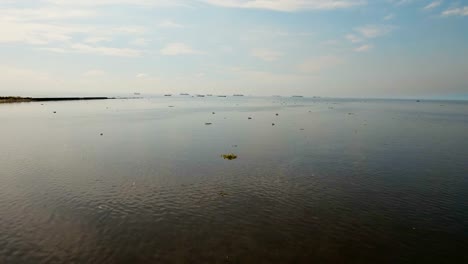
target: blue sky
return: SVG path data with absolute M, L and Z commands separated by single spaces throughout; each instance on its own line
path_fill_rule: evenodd
M 294 94 L 342 97 L 460 97 L 468 96 L 468 1 L 453 0 L 266 0 L 7 0 L 0 0 L 0 94 L 12 95 L 129 94 L 135 92 L 154 94 L 187 92 L 194 93 L 269 95 L 290 95 Z

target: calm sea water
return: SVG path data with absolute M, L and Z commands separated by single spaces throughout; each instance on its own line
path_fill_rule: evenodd
M 149 99 L 8 104 L 0 105 L 0 263 L 464 263 L 468 262 L 468 103 L 367 100 L 337 100 L 286 98 L 213 97 L 197 98 L 162 97 Z M 225 160 L 220 156 L 227 153 L 239 155 L 237 160 Z

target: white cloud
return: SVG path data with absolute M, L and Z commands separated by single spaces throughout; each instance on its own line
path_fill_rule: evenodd
M 425 10 L 429 10 L 437 7 L 441 5 L 442 3 L 442 1 L 440 0 L 436 1 L 434 1 L 430 3 L 423 8 Z
M 144 46 L 148 46 L 149 42 L 149 41 L 144 38 L 138 38 L 133 40 L 129 43 L 135 46 L 139 46 L 143 47 Z
M 366 1 L 362 0 L 202 0 L 206 3 L 223 7 L 240 8 L 263 9 L 278 11 L 289 12 L 304 10 L 328 10 L 344 8 L 348 8 L 366 4 Z
M 158 24 L 159 27 L 164 28 L 184 28 L 185 26 L 181 24 L 175 22 L 171 20 L 165 20 Z
M 107 37 L 89 37 L 85 39 L 84 38 L 84 42 L 90 44 L 95 44 L 103 42 L 107 42 L 111 41 L 111 38 Z
M 187 0 L 78 0 L 80 1 L 72 0 L 45 0 L 43 1 L 54 5 L 63 6 L 70 6 L 89 7 L 108 6 L 123 5 L 136 6 L 159 7 L 184 6 L 187 6 Z
M 354 49 L 354 51 L 359 52 L 364 52 L 368 51 L 373 48 L 373 46 L 369 44 L 365 44 L 365 45 L 360 46 Z
M 103 55 L 107 56 L 128 57 L 137 57 L 141 56 L 143 52 L 138 50 L 126 48 L 119 48 L 103 46 L 93 46 L 85 44 L 80 43 L 76 43 L 66 47 L 54 48 L 40 48 L 42 50 L 59 53 L 79 53 L 86 54 Z
M 443 11 L 442 14 L 444 16 L 468 16 L 468 6 L 463 6 L 465 7 L 457 8 L 453 8 Z
M 383 36 L 388 34 L 393 30 L 393 26 L 381 25 L 366 25 L 366 26 L 355 28 L 355 31 L 362 35 L 363 37 L 368 38 L 374 38 Z
M 395 16 L 392 12 L 391 14 L 389 14 L 383 18 L 385 21 L 391 20 L 395 18 Z
M 202 52 L 195 50 L 186 44 L 184 43 L 171 43 L 167 45 L 162 49 L 160 51 L 162 55 L 173 56 L 177 55 L 192 54 L 199 54 Z
M 363 41 L 363 39 L 362 38 L 357 36 L 354 34 L 348 34 L 344 36 L 346 37 L 345 38 L 349 41 L 353 43 L 358 43 Z
M 334 56 L 322 56 L 315 58 L 309 59 L 305 61 L 301 64 L 298 67 L 301 72 L 312 73 L 320 72 L 320 71 L 334 67 L 344 63 L 344 59 Z
M 279 52 L 267 49 L 255 49 L 251 51 L 251 55 L 262 60 L 270 62 L 278 59 L 283 55 Z

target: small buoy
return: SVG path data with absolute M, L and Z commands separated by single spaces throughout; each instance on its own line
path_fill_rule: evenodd
M 253 118 L 249 117 L 248 117 L 249 120 Z
M 103 133 L 100 133 L 100 136 L 103 136 Z
M 57 111 L 53 111 L 54 115 L 56 112 Z
M 204 124 L 206 125 L 212 125 L 212 123 L 208 122 L 206 123 Z
M 212 112 L 212 114 L 215 114 L 215 112 Z
M 272 123 L 272 126 L 276 125 L 274 124 L 276 123 Z
M 276 116 L 279 116 L 278 112 L 277 114 L 276 112 Z

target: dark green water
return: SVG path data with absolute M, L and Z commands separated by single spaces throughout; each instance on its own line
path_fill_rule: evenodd
M 221 98 L 187 98 L 168 97 L 151 99 L 7 104 L 0 105 L 0 263 L 467 263 L 468 256 L 468 103 L 365 100 L 318 100 L 295 98 L 251 98 L 247 97 Z M 220 156 L 234 152 L 239 158 L 228 162 Z

